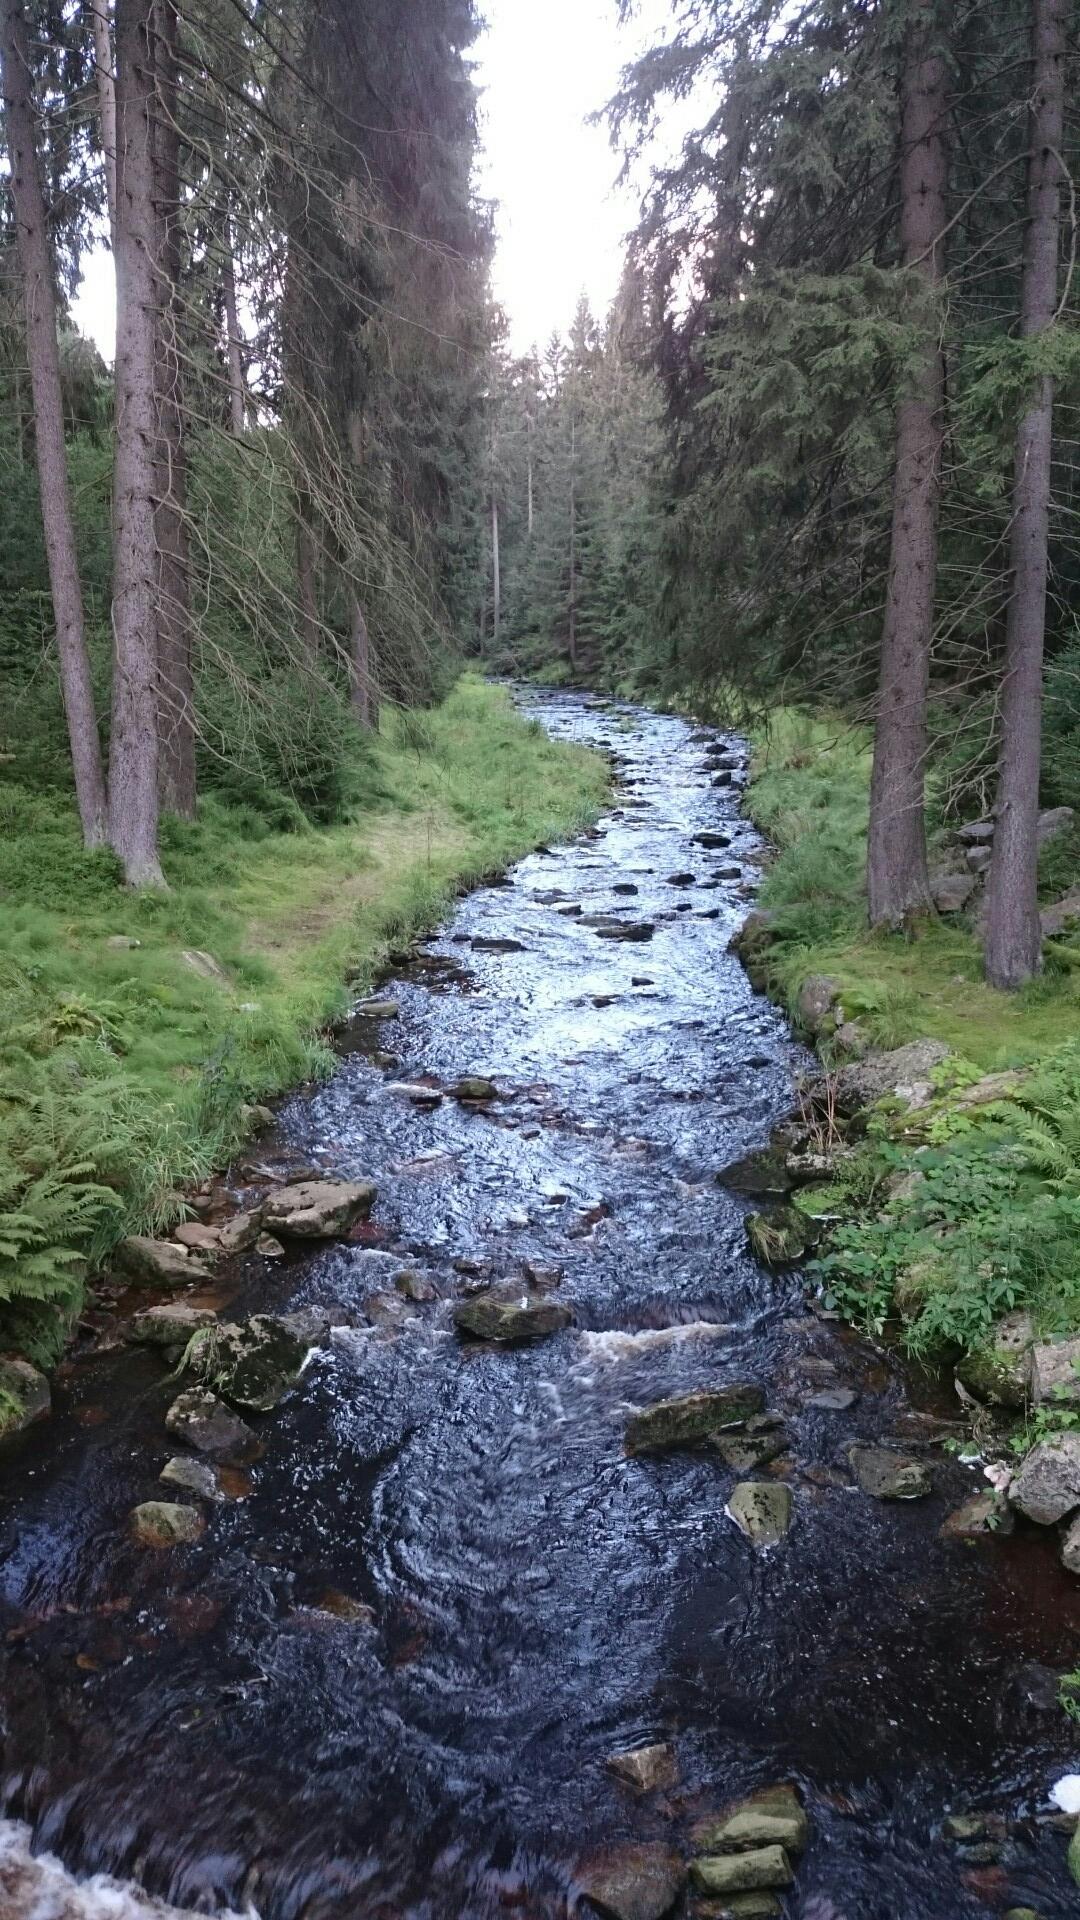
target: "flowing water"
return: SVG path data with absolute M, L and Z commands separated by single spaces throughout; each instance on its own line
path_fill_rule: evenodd
M 769 1276 L 746 1253 L 743 1203 L 713 1176 L 790 1110 L 801 1058 L 779 1013 L 753 992 L 726 944 L 745 911 L 759 842 L 738 813 L 738 787 L 714 789 L 706 739 L 682 722 L 572 696 L 531 696 L 533 714 L 556 734 L 612 750 L 622 785 L 600 827 L 464 900 L 449 927 L 389 984 L 401 1019 L 347 1031 L 336 1077 L 288 1103 L 265 1157 L 375 1177 L 381 1192 L 369 1236 L 277 1265 L 249 1257 L 221 1282 L 236 1311 L 324 1303 L 336 1326 L 292 1395 L 261 1424 L 263 1451 L 195 1548 L 140 1553 L 124 1531 L 131 1504 L 160 1495 L 165 1409 L 176 1389 L 154 1359 L 105 1340 L 76 1355 L 57 1391 L 58 1411 L 0 1471 L 4 1720 L 0 1900 L 3 1917 L 156 1913 L 149 1896 L 203 1911 L 253 1909 L 264 1920 L 563 1916 L 575 1910 L 575 1871 L 589 1854 L 630 1841 L 684 1842 L 694 1820 L 744 1789 L 789 1778 L 802 1785 L 814 1831 L 788 1911 L 809 1920 L 966 1920 L 1029 1904 L 1046 1920 L 1076 1914 L 1061 1834 L 1038 1822 L 1049 1785 L 1077 1756 L 1046 1668 L 1076 1664 L 1080 1608 L 1047 1537 L 942 1542 L 940 1521 L 977 1481 L 936 1444 L 953 1406 L 812 1308 L 801 1275 Z M 628 1460 L 622 1434 L 632 1407 L 732 1378 L 760 1381 L 790 1428 L 794 1526 L 778 1549 L 756 1555 L 723 1512 L 734 1476 L 705 1455 Z M 467 1349 L 449 1327 L 452 1299 L 527 1262 L 559 1269 L 575 1327 L 524 1350 Z M 934 1498 L 901 1507 L 877 1504 L 852 1486 L 844 1448 L 855 1436 L 893 1439 L 933 1464 Z M 1018 1821 L 999 1863 L 964 1859 L 939 1836 L 946 1810 L 995 1808 Z M 675 1744 L 679 1785 L 639 1800 L 604 1765 L 610 1752 L 655 1740 Z M 490 1073 L 505 1097 L 486 1111 L 413 1105 L 395 1083 Z M 405 1256 L 434 1280 L 441 1299 L 368 1326 L 363 1307 Z M 647 941 L 611 941 L 587 921 L 597 911 L 654 926 Z M 848 1412 L 810 1407 L 823 1385 L 856 1390 Z M 143 1896 L 72 1878 L 105 1873 L 135 1882 Z M 731 848 L 707 850 L 694 835 L 727 827 Z M 27 1864 L 27 1837 L 65 1866 Z

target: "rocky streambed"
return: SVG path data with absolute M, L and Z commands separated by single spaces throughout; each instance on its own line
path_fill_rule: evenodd
M 727 946 L 751 904 L 760 846 L 738 809 L 745 754 L 739 741 L 587 697 L 532 697 L 535 715 L 555 732 L 611 750 L 621 782 L 609 815 L 570 847 L 541 851 L 462 904 L 454 920 L 356 1013 L 331 1084 L 296 1096 L 229 1181 L 207 1192 L 170 1253 L 139 1244 L 54 1388 L 52 1417 L 29 1426 L 0 1464 L 3 1741 L 0 1914 L 45 1915 L 250 1910 L 268 1920 L 683 1914 L 842 1920 L 966 1920 L 1007 1914 L 1066 1920 L 1078 1900 L 1066 1860 L 1073 1823 L 1052 1810 L 1048 1789 L 1077 1759 L 1056 1676 L 1078 1662 L 1078 1589 L 1043 1530 L 959 1525 L 954 1516 L 987 1486 L 942 1445 L 957 1428 L 957 1403 L 819 1313 L 789 1247 L 762 1236 L 737 1168 L 790 1110 L 801 1054 Z M 78 1875 L 118 1874 L 133 1888 L 74 1883 Z

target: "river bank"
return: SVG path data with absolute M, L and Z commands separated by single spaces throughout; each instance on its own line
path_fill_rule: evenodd
M 181 1192 L 224 1165 L 260 1121 L 254 1107 L 331 1068 L 327 1031 L 363 986 L 395 947 L 439 920 L 456 889 L 499 871 L 537 842 L 576 830 L 601 806 L 609 775 L 600 757 L 556 743 L 521 719 L 505 693 L 469 677 L 431 714 L 387 714 L 380 741 L 357 758 L 354 802 L 346 825 L 315 828 L 281 797 L 287 831 L 268 823 L 265 813 L 208 798 L 196 824 L 168 823 L 164 838 L 168 893 L 125 893 L 110 855 L 87 855 L 79 844 L 70 802 L 0 781 L 0 816 L 7 835 L 0 857 L 0 1076 L 0 1348 L 54 1361 L 83 1303 L 87 1262 L 98 1266 L 124 1234 L 159 1232 L 182 1214 Z
M 114 1871 L 182 1907 L 255 1909 L 264 1920 L 523 1915 L 551 1920 L 589 1911 L 694 1913 L 749 1872 L 767 1875 L 740 1910 L 846 1920 L 983 1920 L 1016 1907 L 1064 1920 L 1076 1900 L 1046 1796 L 1073 1756 L 1055 1681 L 1075 1656 L 1076 1588 L 1039 1532 L 959 1541 L 942 1528 L 979 1479 L 940 1443 L 958 1430 L 877 1347 L 810 1307 L 800 1271 L 767 1272 L 749 1254 L 747 1201 L 719 1175 L 787 1116 L 809 1058 L 727 949 L 756 888 L 762 842 L 740 811 L 741 746 L 674 720 L 579 698 L 535 699 L 533 709 L 558 738 L 615 754 L 621 786 L 597 825 L 466 898 L 438 934 L 394 966 L 380 991 L 397 1009 L 345 1029 L 333 1079 L 297 1094 L 219 1199 L 235 1212 L 261 1182 L 304 1166 L 379 1190 L 353 1237 L 272 1260 L 243 1254 L 182 1298 L 223 1321 L 298 1314 L 329 1329 L 276 1409 L 252 1415 L 254 1457 L 215 1465 L 167 1422 L 183 1385 L 153 1350 L 124 1340 L 125 1302 L 59 1379 L 53 1421 L 29 1431 L 0 1479 L 0 1657 L 3 1663 L 4 1809 L 72 1871 Z M 526 1345 L 476 1337 L 477 1310 L 521 1302 L 546 1308 Z M 192 1513 L 186 1543 L 151 1548 L 132 1517 L 164 1497 Z M 749 1866 L 726 1853 L 733 1804 L 775 1838 Z M 881 1498 L 880 1451 L 916 1470 L 906 1499 Z M 463 1102 L 453 1089 L 484 1076 L 495 1091 Z M 720 1421 L 705 1446 L 675 1421 Z M 187 1487 L 161 1474 L 186 1452 Z
M 761 887 L 761 907 L 738 936 L 740 950 L 756 981 L 787 1007 L 797 1026 L 817 1047 L 826 1071 L 806 1097 L 817 1154 L 815 1175 L 793 1199 L 815 1221 L 823 1252 L 816 1269 L 828 1304 L 877 1334 L 889 1330 L 912 1355 L 955 1366 L 959 1393 L 978 1418 L 984 1408 L 1006 1420 L 1006 1451 L 1076 1426 L 1080 1412 L 1080 1289 L 1073 1250 L 1080 1204 L 1080 949 L 1074 943 L 1078 903 L 1063 887 L 1075 871 L 1078 835 L 1068 808 L 1045 815 L 1042 883 L 1048 959 L 1044 977 L 1014 997 L 993 992 L 983 981 L 978 920 L 991 826 L 983 820 L 937 827 L 931 864 L 941 918 L 912 940 L 873 936 L 865 929 L 862 891 L 870 752 L 868 737 L 841 719 L 782 711 L 758 745 L 746 805 L 777 851 Z

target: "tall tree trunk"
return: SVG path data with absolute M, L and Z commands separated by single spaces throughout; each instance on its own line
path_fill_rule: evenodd
M 576 418 L 571 411 L 571 447 L 569 493 L 569 596 L 568 619 L 568 655 L 571 674 L 577 674 L 576 596 Z
M 1054 382 L 1048 373 L 1038 377 L 1017 429 L 1010 549 L 1012 592 L 1007 611 L 1005 673 L 1001 699 L 1001 733 L 996 821 L 988 889 L 985 961 L 988 980 L 998 988 L 1013 989 L 1035 976 L 1041 964 L 1041 932 L 1037 896 L 1038 824 Z M 1032 0 L 1034 90 L 1031 107 L 1025 243 L 1021 303 L 1021 334 L 1030 340 L 1045 332 L 1054 322 L 1058 300 L 1061 151 L 1063 135 L 1066 0 Z
M 358 593 L 354 588 L 350 590 L 351 612 L 350 660 L 351 674 L 351 705 L 361 726 L 366 730 L 377 731 L 379 720 L 379 700 L 373 669 L 370 635 L 364 609 Z
M 157 462 L 155 497 L 155 535 L 158 571 L 157 577 L 159 785 L 161 807 L 189 820 L 196 814 L 195 728 L 186 505 L 186 459 L 179 281 L 181 272 L 177 49 L 178 21 L 174 0 L 154 0 L 156 112 L 154 130 L 155 188 L 157 239 L 157 350 L 156 354 Z
M 113 50 L 109 22 L 109 0 L 86 0 L 92 28 L 103 155 L 110 231 L 110 236 L 116 233 L 116 107 Z
M 43 188 L 35 141 L 29 33 L 20 0 L 0 0 L 0 54 L 18 251 L 24 283 L 27 342 L 35 420 L 35 446 L 44 533 L 56 629 L 60 673 L 79 812 L 86 846 L 99 846 L 106 841 L 106 792 L 85 636 L 84 613 L 73 526 L 66 459 L 54 285 Z
M 157 845 L 158 797 L 156 577 L 154 493 L 156 440 L 155 373 L 156 314 L 153 125 L 155 103 L 152 26 L 153 0 L 116 0 L 117 220 L 114 246 L 117 288 L 116 404 L 113 553 L 113 696 L 109 784 L 109 833 L 130 885 L 163 885 Z
M 947 72 L 943 41 L 947 8 L 920 0 L 908 33 L 903 80 L 900 241 L 903 266 L 926 287 L 919 319 L 925 331 L 919 362 L 898 408 L 891 550 L 877 701 L 868 847 L 869 918 L 872 926 L 896 929 L 933 910 L 927 865 L 924 802 L 929 666 L 936 586 L 940 482 L 944 426 L 944 366 L 935 300 L 944 279 L 944 231 L 947 215 L 948 153 L 945 127 Z
M 235 437 L 244 433 L 246 421 L 246 386 L 243 361 L 242 338 L 238 318 L 232 221 L 226 215 L 222 272 L 222 287 L 226 328 L 231 430 Z
M 497 499 L 492 495 L 492 574 L 493 598 L 493 645 L 497 653 L 500 642 L 501 607 L 501 581 L 500 558 L 499 519 Z

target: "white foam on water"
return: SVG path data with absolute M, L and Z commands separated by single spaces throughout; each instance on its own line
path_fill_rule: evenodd
M 580 1337 L 582 1345 L 592 1359 L 611 1364 L 634 1358 L 653 1351 L 669 1348 L 686 1342 L 712 1340 L 729 1336 L 734 1330 L 729 1324 L 698 1321 L 678 1324 L 665 1328 L 641 1330 L 635 1333 L 617 1330 L 584 1332 Z
M 1069 1815 L 1080 1814 L 1080 1775 L 1070 1774 L 1060 1778 L 1051 1790 L 1049 1797 L 1052 1803 L 1060 1810 Z
M 100 1873 L 87 1879 L 76 1879 L 50 1854 L 33 1855 L 30 1849 L 30 1829 L 18 1822 L 0 1820 L 0 1920 L 178 1920 L 183 1911 L 155 1900 L 136 1887 Z M 254 1908 L 244 1915 L 220 1913 L 216 1920 L 259 1920 Z

